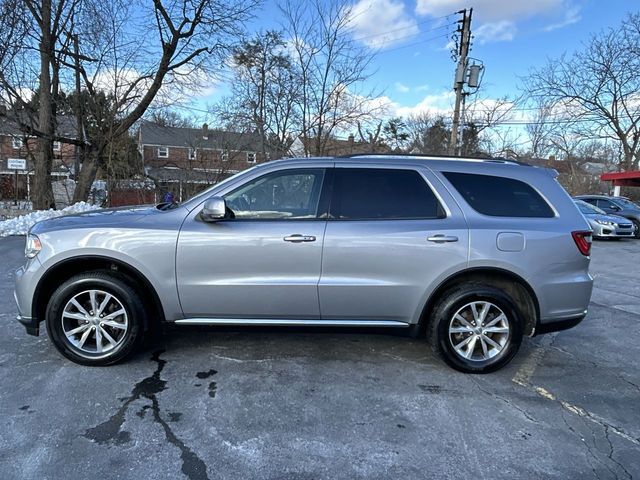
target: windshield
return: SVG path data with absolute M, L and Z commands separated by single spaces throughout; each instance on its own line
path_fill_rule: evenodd
M 575 200 L 575 202 L 582 214 L 606 214 L 606 212 L 595 206 L 581 200 Z
M 625 198 L 620 197 L 616 197 L 614 200 L 619 206 L 630 209 L 639 210 L 640 206 L 639 206 L 633 202 Z

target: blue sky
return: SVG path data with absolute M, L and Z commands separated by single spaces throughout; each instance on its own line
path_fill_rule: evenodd
M 592 33 L 618 25 L 627 12 L 640 10 L 640 2 L 636 0 L 479 0 L 472 2 L 461 0 L 362 0 L 345 4 L 352 6 L 354 14 L 354 36 L 364 45 L 378 52 L 373 65 L 374 72 L 365 89 L 375 89 L 388 99 L 394 113 L 406 115 L 422 111 L 445 111 L 450 109 L 452 81 L 455 66 L 446 47 L 448 41 L 446 35 L 456 27 L 451 24 L 461 17 L 454 12 L 464 8 L 474 7 L 472 30 L 475 35 L 471 56 L 482 60 L 486 67 L 481 93 L 483 97 L 494 98 L 517 95 L 518 78 L 527 74 L 530 69 L 543 65 L 547 58 L 557 58 L 564 52 L 574 52 Z M 274 2 L 269 0 L 258 13 L 249 29 L 277 28 L 281 16 Z M 221 84 L 213 95 L 200 99 L 200 104 L 213 102 L 226 92 Z

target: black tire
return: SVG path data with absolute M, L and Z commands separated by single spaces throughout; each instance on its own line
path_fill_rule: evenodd
M 46 312 L 46 326 L 48 334 L 55 348 L 65 357 L 76 363 L 89 366 L 102 366 L 111 365 L 123 360 L 134 352 L 141 341 L 146 321 L 146 310 L 142 301 L 129 278 L 116 272 L 100 271 L 93 271 L 75 275 L 65 282 L 54 292 L 49 301 Z M 111 333 L 111 338 L 118 341 L 116 346 L 106 345 L 112 349 L 103 354 L 98 348 L 95 330 L 99 328 L 84 321 L 77 320 L 78 325 L 88 324 L 85 329 L 93 329 L 93 337 L 87 336 L 85 342 L 93 342 L 96 346 L 96 353 L 84 351 L 68 339 L 65 333 L 63 323 L 75 320 L 63 319 L 63 311 L 73 298 L 80 299 L 91 290 L 96 290 L 110 294 L 114 299 L 105 308 L 115 309 L 116 301 L 125 310 L 126 316 L 115 317 L 121 319 L 126 318 L 127 329 L 121 334 L 120 329 L 104 326 L 102 331 L 107 330 Z
M 636 239 L 640 239 L 640 221 L 633 219 L 631 219 L 631 220 L 635 227 L 635 231 L 634 236 Z
M 523 321 L 521 313 L 515 303 L 507 293 L 494 287 L 476 283 L 467 283 L 455 287 L 445 292 L 434 307 L 427 331 L 428 339 L 434 351 L 451 367 L 464 373 L 487 373 L 495 371 L 507 365 L 518 351 L 523 338 Z M 455 315 L 463 308 L 473 302 L 486 302 L 498 308 L 489 311 L 488 315 L 499 316 L 497 311 L 502 310 L 508 320 L 508 333 L 500 333 L 500 341 L 505 341 L 501 351 L 494 356 L 485 360 L 465 358 L 456 351 L 452 342 L 454 337 L 458 335 L 460 339 L 465 340 L 463 335 L 472 336 L 472 333 L 458 334 L 450 334 L 449 328 L 453 321 Z M 476 345 L 471 356 L 480 347 Z

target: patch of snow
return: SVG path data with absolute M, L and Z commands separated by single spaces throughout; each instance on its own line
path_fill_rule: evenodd
M 36 223 L 40 221 L 61 216 L 84 212 L 94 210 L 100 209 L 100 207 L 86 202 L 79 202 L 60 210 L 52 210 L 54 209 L 36 211 L 0 222 L 0 237 L 15 235 L 26 235 L 29 229 Z

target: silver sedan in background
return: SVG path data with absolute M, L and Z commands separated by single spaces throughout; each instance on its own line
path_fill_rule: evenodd
M 617 239 L 622 238 L 633 238 L 635 234 L 635 225 L 627 218 L 615 215 L 608 214 L 603 210 L 593 205 L 578 199 L 574 200 L 582 214 L 584 215 L 593 230 L 593 237 L 598 239 L 611 238 Z

